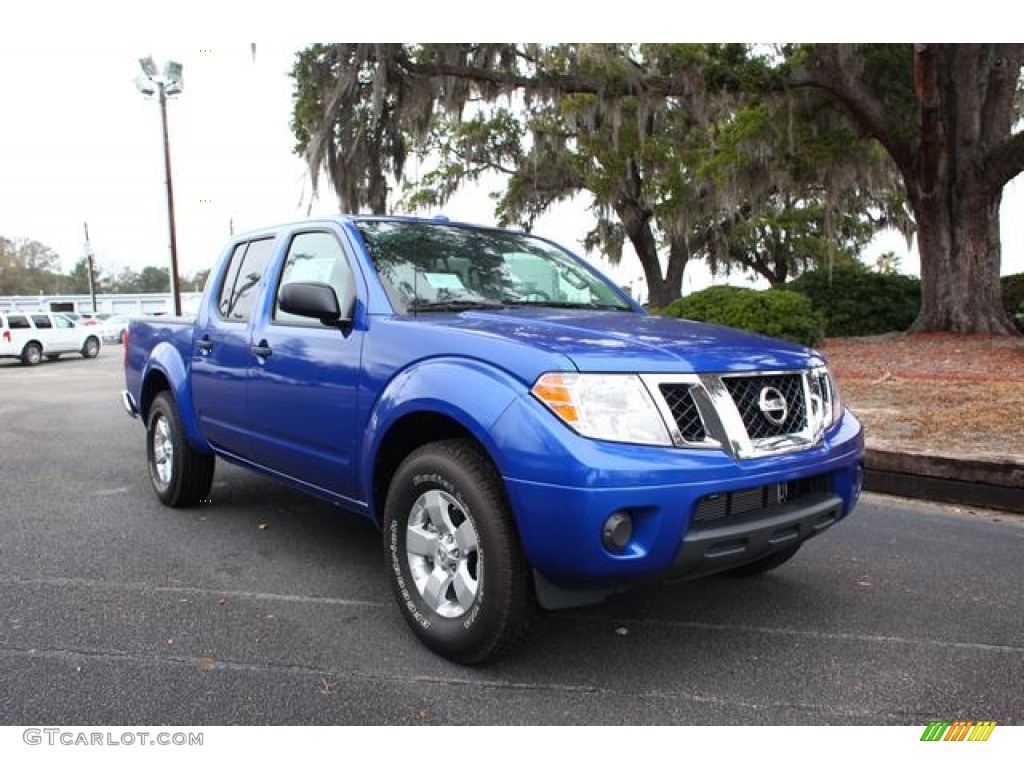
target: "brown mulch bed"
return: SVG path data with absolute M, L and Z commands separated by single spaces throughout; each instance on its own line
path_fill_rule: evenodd
M 1024 338 L 965 336 L 945 334 L 889 334 L 881 336 L 828 340 L 822 348 L 838 380 L 844 401 L 864 424 L 869 444 L 914 450 L 1024 457 Z

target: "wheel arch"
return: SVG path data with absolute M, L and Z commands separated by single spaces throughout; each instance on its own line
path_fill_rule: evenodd
M 450 438 L 463 438 L 471 440 L 492 465 L 499 477 L 505 474 L 499 450 L 489 430 L 515 399 L 525 391 L 525 387 L 507 373 L 481 361 L 462 358 L 436 358 L 423 361 L 402 371 L 385 386 L 369 414 L 360 456 L 364 457 L 360 470 L 361 484 L 371 519 L 381 522 L 388 485 L 401 461 L 414 450 L 427 443 Z
M 430 443 L 451 439 L 464 439 L 470 441 L 485 459 L 490 462 L 500 476 L 492 454 L 483 443 L 464 425 L 450 416 L 434 411 L 425 410 L 408 413 L 393 423 L 379 444 L 373 466 L 369 503 L 371 515 L 379 524 L 383 514 L 383 508 L 392 478 L 404 459 L 419 448 Z
M 178 351 L 169 343 L 161 343 L 154 348 L 150 356 L 142 378 L 139 401 L 139 414 L 144 423 L 148 420 L 149 411 L 155 397 L 162 391 L 170 391 L 175 401 L 186 437 L 195 448 L 203 452 L 211 452 L 211 448 L 200 431 L 193 407 L 189 375 Z

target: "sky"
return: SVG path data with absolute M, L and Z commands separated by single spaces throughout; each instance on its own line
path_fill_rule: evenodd
M 204 42 L 183 22 L 157 40 L 129 34 L 77 34 L 73 29 L 85 19 L 65 18 L 60 37 L 53 37 L 42 22 L 26 35 L 8 34 L 0 55 L 0 236 L 36 240 L 57 251 L 65 272 L 84 254 L 83 224 L 87 223 L 97 263 L 105 272 L 169 265 L 169 242 L 159 106 L 136 90 L 134 83 L 140 57 L 151 53 L 158 62 L 171 58 L 183 64 L 184 92 L 167 100 L 179 267 L 183 276 L 210 267 L 231 233 L 338 210 L 331 190 L 322 184 L 319 199 L 313 199 L 306 163 L 293 154 L 294 139 L 289 128 L 292 83 L 287 73 L 303 41 L 263 25 L 254 52 L 249 42 Z M 1019 177 L 1005 189 L 1003 208 L 1003 274 L 1024 271 L 1024 181 Z M 534 230 L 577 251 L 591 221 L 582 202 L 561 207 L 541 220 Z M 494 224 L 493 205 L 482 189 L 464 191 L 442 211 L 452 219 Z M 881 237 L 868 254 L 892 249 L 902 254 L 904 271 L 917 274 L 916 255 L 896 233 Z M 640 266 L 629 256 L 618 271 L 596 258 L 594 262 L 622 285 L 639 281 Z M 715 279 L 693 264 L 684 279 L 684 293 L 703 287 Z

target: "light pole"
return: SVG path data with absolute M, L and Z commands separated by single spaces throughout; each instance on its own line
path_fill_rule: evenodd
M 174 312 L 177 317 L 182 314 L 178 272 L 172 177 L 169 146 L 166 103 L 167 97 L 179 94 L 183 91 L 182 64 L 172 61 L 166 62 L 160 74 L 151 56 L 140 59 L 141 72 L 135 76 L 135 85 L 144 96 L 158 95 L 161 115 L 170 243 L 171 268 L 170 273 Z

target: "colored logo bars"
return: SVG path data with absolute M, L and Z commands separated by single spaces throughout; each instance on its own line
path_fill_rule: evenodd
M 926 728 L 920 739 L 922 741 L 987 741 L 998 722 L 995 721 L 980 721 L 976 722 L 970 721 L 931 721 Z

